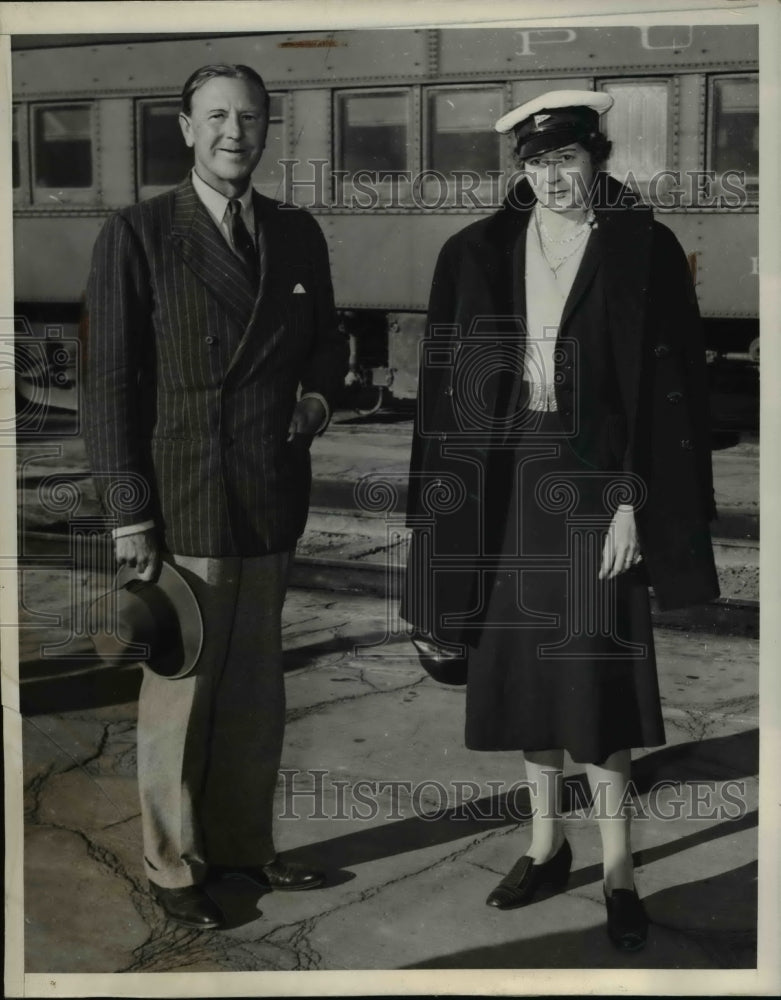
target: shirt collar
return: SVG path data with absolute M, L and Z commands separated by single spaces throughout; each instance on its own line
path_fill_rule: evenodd
M 231 200 L 204 181 L 193 168 L 191 175 L 193 186 L 199 198 L 215 220 L 220 224 L 224 218 L 229 200 Z M 242 215 L 245 219 L 253 217 L 253 188 L 251 182 L 245 191 L 238 199 L 242 207 Z

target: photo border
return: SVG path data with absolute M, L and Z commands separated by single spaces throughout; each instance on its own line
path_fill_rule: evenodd
M 23 965 L 22 809 L 21 728 L 16 631 L 12 625 L 17 615 L 15 502 L 15 448 L 0 446 L 1 509 L 9 512 L 0 522 L 0 603 L 6 823 L 6 995 L 43 997 L 110 996 L 268 996 L 600 994 L 620 991 L 639 995 L 776 994 L 781 984 L 778 950 L 780 900 L 778 783 L 781 773 L 778 650 L 781 646 L 781 574 L 777 567 L 780 529 L 773 502 L 781 485 L 781 451 L 775 446 L 781 426 L 781 351 L 776 334 L 781 314 L 781 250 L 779 200 L 781 189 L 781 59 L 781 5 L 773 0 L 619 2 L 615 0 L 592 0 L 585 15 L 583 0 L 558 0 L 552 16 L 550 0 L 500 0 L 487 7 L 462 0 L 414 0 L 379 5 L 350 0 L 317 3 L 310 0 L 257 0 L 253 2 L 149 3 L 0 3 L 2 82 L 0 128 L 5 139 L 10 131 L 10 34 L 109 33 L 174 31 L 281 31 L 392 27 L 466 27 L 592 25 L 759 22 L 760 66 L 760 325 L 767 342 L 762 345 L 760 479 L 762 602 L 760 649 L 760 785 L 758 970 L 645 970 L 641 969 L 420 971 L 405 970 L 209 973 L 24 974 Z M 11 197 L 3 199 L 3 236 L 0 242 L 0 316 L 13 317 Z M 14 418 L 13 372 L 0 386 L 0 419 Z M 10 193 L 10 156 L 0 159 L 0 186 Z

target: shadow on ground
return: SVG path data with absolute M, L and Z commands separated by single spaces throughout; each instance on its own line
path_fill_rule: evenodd
M 756 863 L 750 863 L 718 876 L 684 884 L 649 895 L 645 901 L 651 924 L 646 948 L 642 952 L 628 955 L 605 949 L 605 928 L 601 927 L 521 938 L 495 946 L 475 948 L 447 954 L 405 967 L 410 969 L 549 968 L 668 968 L 670 949 L 663 946 L 671 934 L 680 935 L 699 946 L 702 957 L 701 968 L 752 968 L 756 966 L 756 916 L 757 894 Z M 518 922 L 533 920 L 533 906 L 507 914 Z

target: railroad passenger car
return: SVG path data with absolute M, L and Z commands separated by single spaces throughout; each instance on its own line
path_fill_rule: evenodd
M 47 330 L 75 332 L 94 239 L 109 212 L 175 185 L 192 162 L 176 123 L 182 81 L 199 65 L 216 62 L 249 63 L 263 75 L 272 97 L 268 145 L 253 182 L 262 193 L 308 207 L 317 217 L 329 242 L 337 304 L 353 345 L 353 378 L 370 383 L 402 401 L 415 395 L 418 346 L 431 276 L 438 250 L 449 234 L 498 207 L 514 169 L 511 138 L 493 134 L 492 125 L 503 112 L 546 89 L 592 88 L 609 92 L 616 100 L 605 124 L 615 146 L 610 172 L 631 182 L 675 231 L 690 259 L 711 350 L 747 352 L 758 359 L 758 30 L 752 26 L 677 25 L 671 26 L 410 29 L 197 36 L 24 37 L 13 40 L 13 177 L 16 310 L 38 335 Z

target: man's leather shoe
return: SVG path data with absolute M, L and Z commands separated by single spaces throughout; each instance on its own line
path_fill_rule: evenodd
M 323 873 L 306 869 L 302 866 L 276 858 L 263 866 L 221 866 L 214 871 L 226 878 L 246 878 L 265 888 L 281 891 L 296 891 L 312 889 L 321 886 L 325 880 Z
M 149 885 L 154 897 L 169 918 L 184 926 L 201 930 L 217 929 L 223 926 L 225 917 L 201 886 L 195 885 L 172 889 L 159 886 L 150 881 Z
M 536 864 L 533 858 L 525 855 L 518 860 L 511 870 L 487 897 L 486 904 L 503 910 L 512 909 L 526 905 L 532 901 L 538 889 L 546 885 L 555 888 L 563 888 L 568 879 L 572 861 L 572 854 L 568 841 L 564 840 L 563 844 L 554 856 L 541 865 Z

